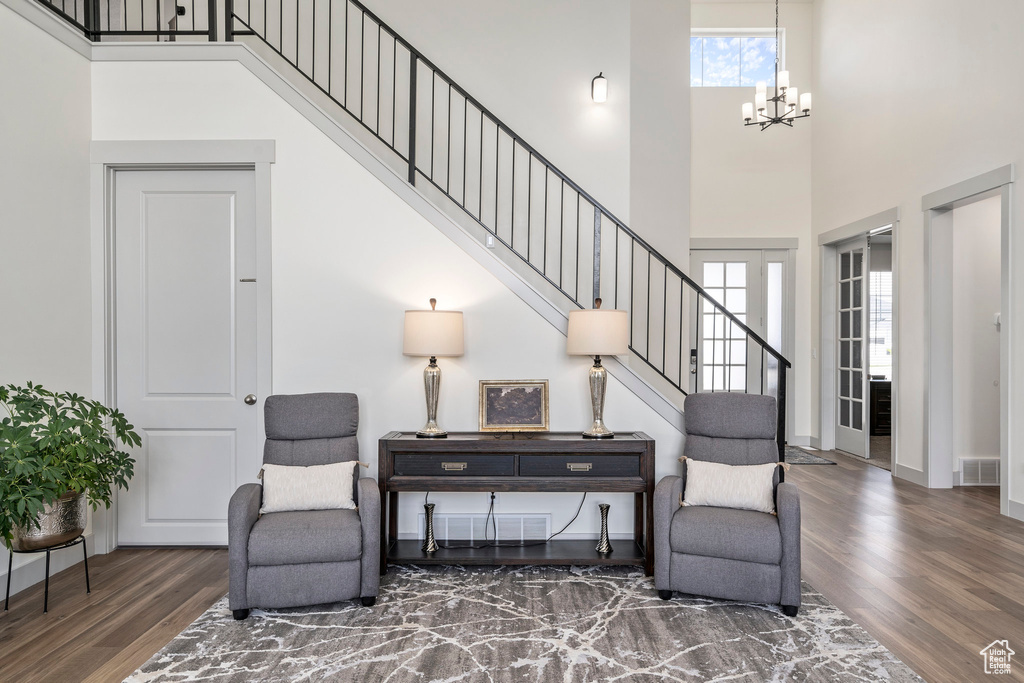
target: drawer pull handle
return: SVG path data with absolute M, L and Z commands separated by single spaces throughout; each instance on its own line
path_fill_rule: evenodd
M 567 469 L 573 472 L 589 472 L 592 468 L 592 463 L 567 463 Z
M 467 462 L 442 462 L 441 465 L 443 470 L 448 471 L 461 471 L 465 470 L 467 466 Z

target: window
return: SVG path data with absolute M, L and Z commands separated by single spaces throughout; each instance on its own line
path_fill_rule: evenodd
M 775 83 L 775 70 L 776 42 L 773 29 L 757 30 L 740 34 L 730 31 L 730 35 L 720 34 L 692 34 L 690 46 L 691 87 L 754 87 L 758 81 L 765 81 L 769 87 Z
M 892 380 L 892 350 L 893 330 L 892 307 L 893 303 L 892 280 L 892 272 L 871 271 L 870 276 L 870 324 L 869 359 L 870 375 Z

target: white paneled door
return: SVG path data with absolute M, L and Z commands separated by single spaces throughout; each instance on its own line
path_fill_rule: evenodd
M 868 456 L 868 343 L 868 286 L 869 260 L 866 237 L 838 245 L 837 316 L 837 402 L 836 448 L 864 458 Z
M 256 288 L 254 172 L 243 170 L 117 171 L 115 179 L 114 228 L 116 275 L 116 402 L 142 436 L 143 446 L 135 451 L 136 469 L 128 491 L 118 494 L 118 544 L 218 545 L 227 544 L 227 506 L 238 483 L 251 480 L 261 465 L 256 421 L 264 397 L 245 398 L 256 391 Z

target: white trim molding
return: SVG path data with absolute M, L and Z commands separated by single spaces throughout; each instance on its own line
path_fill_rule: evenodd
M 773 238 L 713 237 L 709 238 L 690 237 L 690 250 L 794 250 L 799 248 L 799 238 Z
M 91 143 L 91 258 L 93 314 L 92 357 L 93 395 L 103 398 L 104 404 L 116 406 L 116 339 L 113 225 L 111 219 L 116 173 L 121 170 L 159 169 L 165 170 L 238 168 L 253 170 L 255 184 L 257 308 L 257 396 L 272 395 L 272 332 L 271 193 L 270 166 L 276 160 L 276 143 L 272 140 L 130 141 L 102 140 Z M 104 554 L 117 547 L 117 491 L 110 508 L 96 510 L 92 518 L 96 553 Z M 259 411 L 257 429 L 261 436 L 264 430 L 263 413 Z
M 832 245 L 859 236 L 875 232 L 898 222 L 900 218 L 900 212 L 899 207 L 894 207 L 866 217 L 818 235 L 818 246 Z

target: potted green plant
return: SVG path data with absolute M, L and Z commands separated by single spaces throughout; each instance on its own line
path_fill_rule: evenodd
M 125 489 L 134 472 L 134 459 L 119 446 L 141 446 L 141 439 L 123 414 L 100 403 L 69 392 L 53 392 L 30 382 L 23 386 L 9 384 L 0 388 L 0 458 L 0 536 L 14 550 L 29 550 L 48 547 L 72 540 L 84 531 L 86 500 L 95 511 L 101 503 L 110 507 L 114 487 Z

